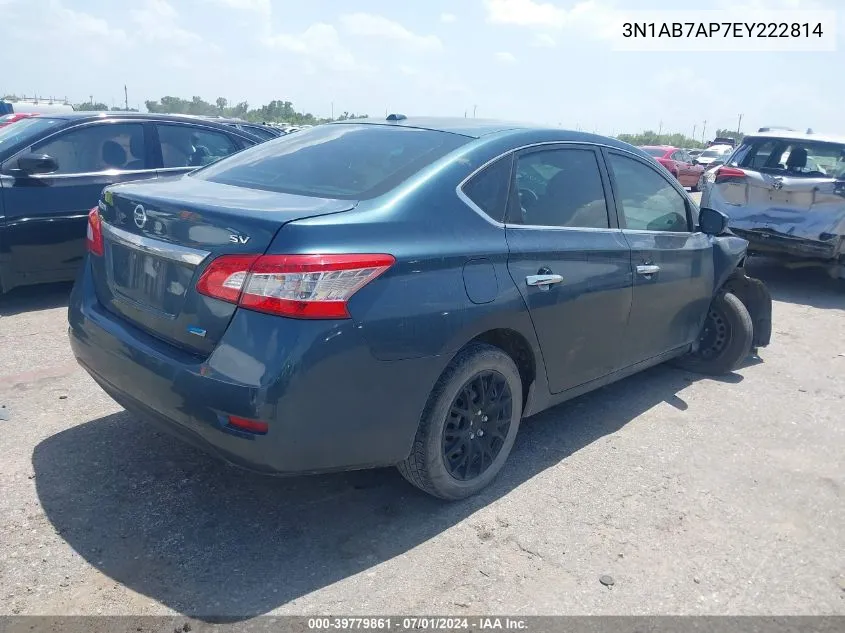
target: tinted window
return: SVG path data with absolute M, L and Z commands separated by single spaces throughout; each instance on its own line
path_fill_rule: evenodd
M 477 174 L 464 185 L 463 192 L 468 197 L 491 218 L 499 222 L 503 221 L 508 197 L 511 173 L 512 159 L 510 155 L 495 162 Z
M 268 140 L 277 137 L 277 134 L 265 128 L 249 126 L 241 126 L 245 131 L 259 137 L 264 140 Z
M 633 159 L 610 153 L 610 164 L 615 177 L 618 200 L 627 228 L 639 230 L 668 231 L 688 231 L 686 200 L 670 183 L 667 179 L 653 169 Z
M 44 133 L 56 127 L 65 122 L 64 120 L 38 117 L 21 119 L 12 124 L 0 128 L 0 152 L 20 143 L 33 141 Z
M 50 155 L 58 161 L 59 169 L 53 173 L 64 174 L 99 172 L 111 170 L 138 170 L 146 168 L 143 124 L 137 123 L 114 123 L 104 122 L 70 130 L 32 148 L 34 152 Z
M 214 131 L 195 126 L 181 124 L 156 124 L 161 148 L 163 167 L 168 168 L 204 166 L 237 152 L 239 148 L 230 136 L 222 132 Z
M 609 228 L 607 208 L 597 160 L 593 150 L 562 149 L 526 153 L 517 158 L 516 183 L 521 209 L 521 218 L 516 219 L 524 224 L 531 225 L 589 228 Z
M 304 195 L 346 199 L 368 199 L 389 191 L 426 166 L 469 141 L 468 137 L 442 132 L 397 126 L 369 124 L 330 124 L 302 130 L 269 143 L 258 145 L 197 173 L 193 177 L 243 187 Z
M 657 148 L 643 147 L 643 151 L 651 156 L 656 157 L 663 157 L 667 151 L 662 148 Z

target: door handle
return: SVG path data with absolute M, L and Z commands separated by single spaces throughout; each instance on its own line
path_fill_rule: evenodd
M 641 275 L 648 276 L 655 274 L 660 271 L 660 267 L 656 265 L 638 265 L 636 268 L 637 273 Z
M 538 286 L 542 289 L 548 289 L 549 285 L 559 283 L 563 281 L 563 277 L 561 275 L 553 274 L 540 274 L 534 275 L 526 276 L 526 283 L 530 286 Z

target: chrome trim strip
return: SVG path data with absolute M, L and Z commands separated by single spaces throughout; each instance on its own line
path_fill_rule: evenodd
M 131 233 L 113 226 L 105 222 L 101 222 L 103 234 L 114 241 L 138 250 L 180 263 L 198 266 L 211 252 L 172 244 Z
M 66 173 L 36 174 L 28 176 L 34 179 L 64 179 L 76 177 L 109 176 L 117 176 L 141 174 L 155 174 L 156 168 L 144 168 L 146 169 L 130 170 L 113 169 L 94 172 Z M 108 183 L 111 184 L 121 184 L 119 183 Z
M 506 224 L 493 219 L 475 204 L 463 191 L 463 186 L 477 174 L 493 163 L 509 154 L 532 148 L 553 145 L 571 145 L 588 146 L 621 152 L 642 160 L 643 157 L 626 149 L 588 141 L 545 141 L 523 145 L 508 150 L 489 160 L 476 169 L 456 186 L 456 193 L 459 198 L 486 221 L 496 227 L 512 229 L 524 228 L 529 229 L 542 229 L 580 231 L 597 231 L 618 232 L 632 230 L 617 227 L 599 228 L 575 227 L 562 227 L 538 225 Z M 684 190 L 684 196 L 691 201 L 688 193 Z M 683 232 L 687 236 L 693 232 Z M 636 232 L 651 232 L 649 231 L 640 231 Z

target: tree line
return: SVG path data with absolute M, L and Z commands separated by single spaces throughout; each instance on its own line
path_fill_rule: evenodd
M 256 108 L 250 108 L 249 103 L 244 101 L 231 104 L 225 97 L 218 97 L 212 104 L 197 96 L 189 100 L 171 96 L 165 96 L 156 101 L 144 101 L 148 112 L 159 113 L 183 114 L 237 118 L 253 122 L 287 123 L 293 125 L 314 125 L 335 120 L 345 120 L 355 118 L 366 118 L 367 114 L 361 115 L 346 111 L 333 119 L 317 117 L 311 113 L 297 111 L 291 101 L 275 100 Z
M 156 101 L 150 100 L 145 101 L 146 109 L 152 113 L 184 114 L 204 116 L 218 116 L 243 119 L 252 122 L 285 123 L 293 125 L 313 125 L 356 118 L 368 118 L 367 114 L 357 114 L 346 111 L 334 118 L 320 118 L 311 113 L 297 111 L 291 101 L 275 100 L 256 108 L 251 108 L 247 100 L 231 104 L 227 98 L 219 97 L 211 104 L 198 96 L 193 96 L 190 100 L 171 96 L 165 96 Z M 615 137 L 634 146 L 651 145 L 663 145 L 686 148 L 706 148 L 707 143 L 687 136 L 681 133 L 659 134 L 651 129 L 637 134 L 622 133 Z M 74 109 L 80 111 L 125 111 L 125 108 L 111 107 L 101 102 L 92 101 L 72 105 Z M 725 136 L 734 138 L 740 143 L 745 135 L 729 129 L 716 129 L 714 137 Z M 8 95 L 2 99 L 12 102 L 18 99 L 14 95 Z M 137 112 L 137 109 L 130 108 L 129 111 Z
M 663 145 L 690 149 L 697 148 L 705 148 L 709 143 L 689 137 L 682 133 L 664 134 L 659 134 L 650 129 L 641 133 L 635 134 L 629 134 L 625 133 L 617 135 L 618 139 L 635 146 L 654 145 Z M 721 129 L 717 129 L 712 138 L 721 137 L 730 137 L 735 139 L 740 143 L 745 135 L 734 130 Z

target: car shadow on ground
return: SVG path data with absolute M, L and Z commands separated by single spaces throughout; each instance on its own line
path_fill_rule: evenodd
M 783 263 L 768 258 L 751 257 L 746 266 L 748 274 L 764 282 L 772 295 L 773 300 L 825 309 L 834 309 L 845 310 L 845 279 L 832 279 L 822 267 L 787 268 Z
M 17 288 L 6 294 L 0 295 L 0 317 L 11 316 L 24 313 L 55 308 L 66 307 L 73 284 L 69 282 L 58 283 Z
M 524 422 L 513 452 L 499 478 L 479 496 L 451 504 L 430 498 L 407 484 L 393 468 L 297 478 L 277 478 L 255 475 L 224 465 L 121 412 L 70 428 L 45 440 L 34 449 L 33 461 L 37 491 L 43 509 L 56 530 L 91 565 L 114 580 L 185 615 L 209 621 L 238 621 L 265 613 L 316 590 L 366 570 L 406 552 L 441 533 L 577 451 L 613 433 L 644 412 L 665 402 L 683 412 L 688 407 L 679 394 L 689 383 L 702 378 L 663 365 L 549 410 Z M 743 378 L 734 373 L 720 380 L 736 383 Z

